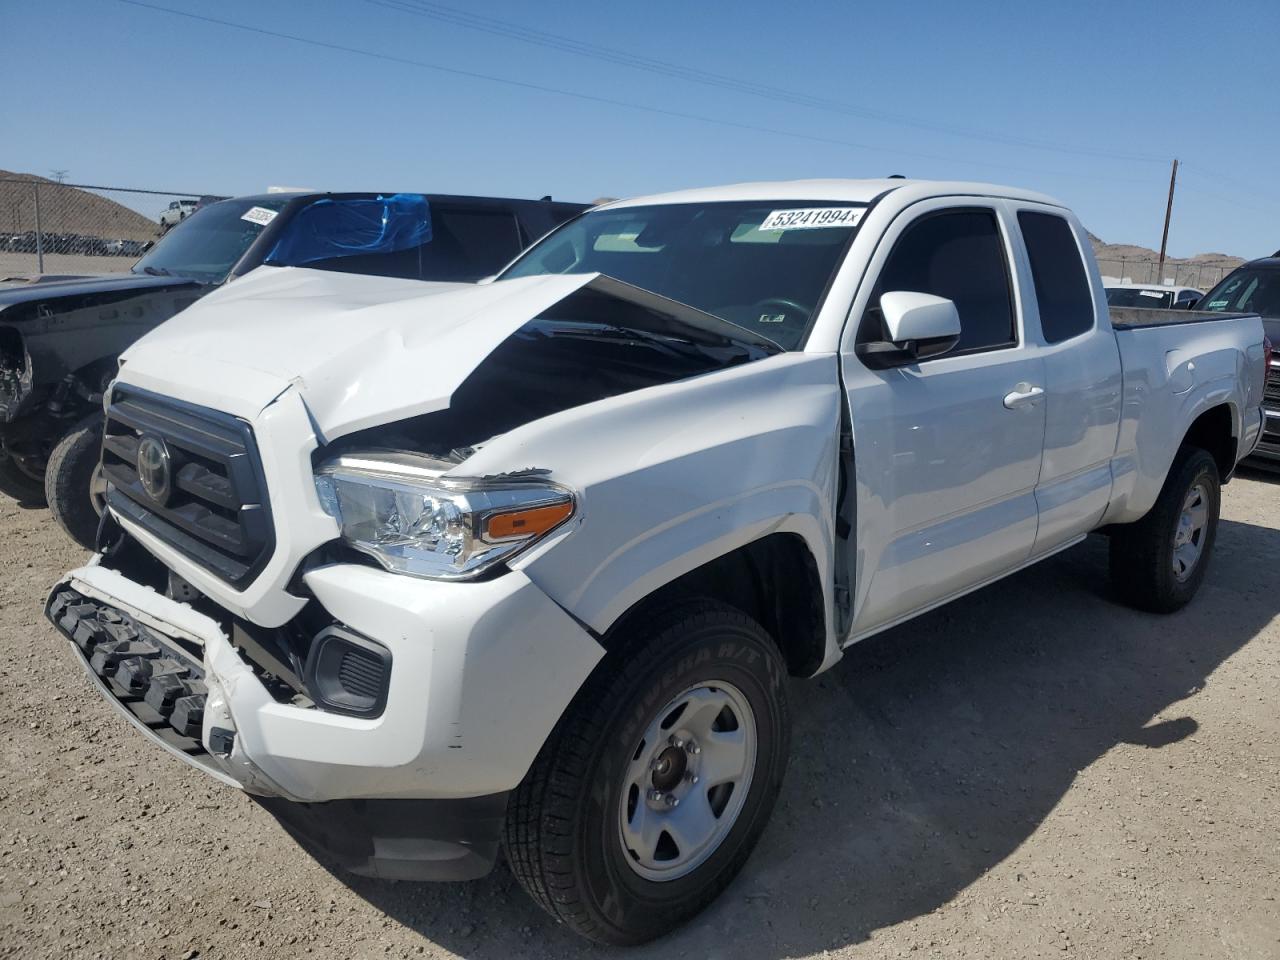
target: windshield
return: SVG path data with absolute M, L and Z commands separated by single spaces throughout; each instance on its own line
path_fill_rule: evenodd
M 1150 288 L 1113 288 L 1106 288 L 1106 298 L 1109 305 L 1119 307 L 1135 307 L 1158 308 L 1171 306 L 1172 302 L 1173 291 Z
M 587 212 L 538 243 L 503 274 L 501 279 L 565 273 L 602 273 L 702 310 L 793 350 L 802 347 L 811 321 L 867 206 L 819 201 L 754 201 L 643 206 Z
M 184 277 L 210 283 L 221 283 L 265 227 L 288 202 L 288 198 L 267 201 L 229 200 L 209 205 L 195 212 L 165 235 L 133 268 L 133 272 Z
M 1267 318 L 1280 318 L 1280 268 L 1259 268 L 1246 266 L 1238 269 L 1227 277 L 1202 298 L 1197 307 L 1201 310 L 1220 312 L 1241 312 L 1256 313 Z

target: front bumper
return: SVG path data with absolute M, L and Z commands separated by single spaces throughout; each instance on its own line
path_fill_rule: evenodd
M 458 584 L 414 579 L 359 565 L 337 564 L 308 572 L 303 582 L 335 621 L 388 647 L 392 665 L 385 707 L 377 718 L 356 717 L 277 701 L 216 620 L 96 562 L 91 564 L 71 572 L 53 590 L 46 609 L 50 620 L 66 636 L 101 693 L 153 742 L 219 780 L 255 795 L 293 832 L 362 872 L 401 876 L 421 875 L 413 864 L 448 860 L 446 847 L 457 838 L 439 837 L 432 823 L 470 824 L 465 852 L 497 843 L 491 805 L 519 784 L 563 710 L 604 652 L 597 642 L 521 573 L 513 571 L 485 582 Z M 187 684 L 164 704 L 149 670 Z M 142 671 L 136 664 L 117 676 L 122 661 L 137 657 L 154 665 Z M 185 698 L 204 696 L 194 723 L 195 703 L 179 708 Z M 447 816 L 422 818 L 422 803 Z M 421 828 L 410 837 L 403 831 L 415 822 Z M 382 834 L 361 834 L 363 822 Z
M 1249 458 L 1255 461 L 1280 461 L 1280 359 L 1272 359 L 1270 366 L 1266 373 L 1262 411 L 1262 423 L 1259 439 Z

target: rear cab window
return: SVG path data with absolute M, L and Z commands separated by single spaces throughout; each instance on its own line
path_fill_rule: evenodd
M 1172 291 L 1152 288 L 1126 287 L 1113 287 L 1106 290 L 1106 298 L 1109 306 L 1118 307 L 1159 308 L 1169 308 L 1172 303 Z
M 1036 211 L 1022 210 L 1016 216 L 1026 247 L 1038 304 L 1042 333 L 1046 343 L 1053 344 L 1061 342 L 1091 330 L 1095 324 L 1094 306 L 1084 262 L 1074 232 L 1066 219 L 1058 215 Z
M 433 205 L 434 246 L 424 260 L 422 279 L 433 280 L 480 279 L 496 272 L 512 260 L 523 249 L 517 216 L 510 210 L 470 209 L 459 207 Z

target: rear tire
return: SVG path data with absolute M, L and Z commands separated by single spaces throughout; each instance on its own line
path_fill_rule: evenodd
M 45 493 L 42 479 L 33 476 L 7 452 L 0 450 L 0 492 L 11 497 L 24 506 L 43 506 L 45 502 Z
M 101 455 L 104 414 L 97 410 L 81 420 L 58 442 L 50 456 L 44 479 L 45 494 L 53 517 L 69 536 L 86 549 L 94 551 L 102 506 L 101 501 L 94 495 Z
M 1167 613 L 1181 608 L 1193 598 L 1206 574 L 1216 537 L 1220 506 L 1220 479 L 1215 459 L 1206 451 L 1185 446 L 1178 452 L 1156 503 L 1142 520 L 1115 528 L 1110 538 L 1110 575 L 1117 594 L 1125 603 L 1150 612 Z
M 775 644 L 757 622 L 719 601 L 684 600 L 633 624 L 597 668 L 564 715 L 510 802 L 504 842 L 513 874 L 542 908 L 586 938 L 613 945 L 639 944 L 661 936 L 691 918 L 717 897 L 742 867 L 767 823 L 779 790 L 789 752 L 790 720 L 786 694 L 787 670 Z

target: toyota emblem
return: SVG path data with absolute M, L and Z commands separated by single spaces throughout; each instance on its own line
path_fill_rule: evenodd
M 162 505 L 167 501 L 171 491 L 171 456 L 163 439 L 155 436 L 143 436 L 139 443 L 136 458 L 137 473 L 142 487 L 151 499 Z

